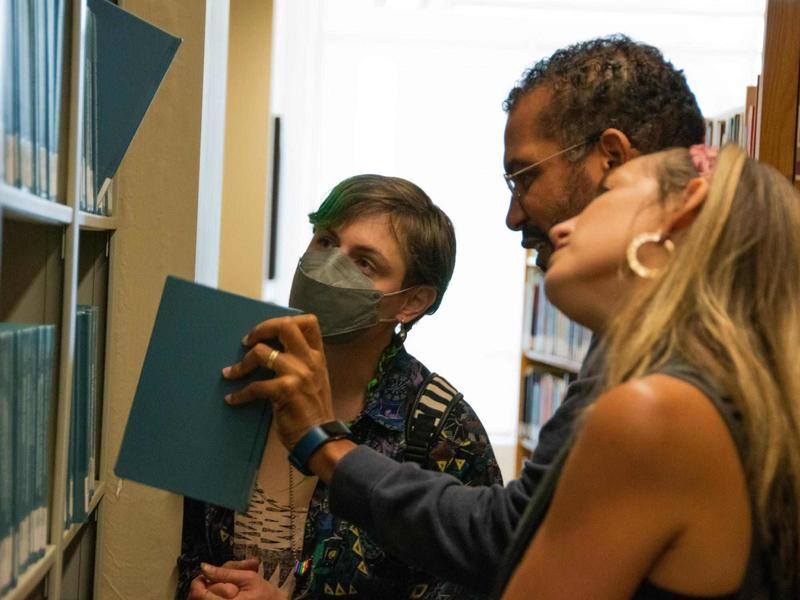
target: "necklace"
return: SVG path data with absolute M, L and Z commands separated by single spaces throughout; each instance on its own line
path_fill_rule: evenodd
M 290 547 L 292 559 L 294 562 L 295 570 L 298 564 L 299 552 L 296 543 L 296 519 L 294 507 L 294 484 L 293 469 L 290 463 L 289 468 L 289 505 L 290 527 Z
M 302 579 L 310 570 L 312 559 L 300 560 L 302 547 L 296 543 L 296 533 L 295 494 L 294 469 L 290 463 L 288 470 L 289 482 L 289 491 L 288 495 L 289 505 L 289 529 L 291 558 L 294 564 L 292 575 Z M 392 341 L 383 352 L 379 360 L 377 371 L 374 378 L 367 384 L 366 395 L 367 399 L 374 392 L 382 378 L 388 366 L 403 347 L 405 336 L 405 330 L 400 334 L 396 334 Z M 298 484 L 302 483 L 302 479 Z M 359 415 L 354 418 L 357 419 Z
M 299 548 L 296 542 L 296 520 L 294 496 L 294 470 L 290 463 L 289 468 L 289 493 L 290 547 L 291 557 L 294 564 L 292 573 L 298 577 L 302 577 L 308 573 L 311 563 L 311 559 L 301 561 L 300 556 L 301 548 Z M 302 483 L 302 479 L 298 484 Z

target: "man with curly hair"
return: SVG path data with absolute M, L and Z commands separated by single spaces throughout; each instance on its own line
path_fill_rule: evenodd
M 523 247 L 537 249 L 539 267 L 546 268 L 551 249 L 547 233 L 552 225 L 578 214 L 597 194 L 598 185 L 607 171 L 633 157 L 676 146 L 687 146 L 704 141 L 704 122 L 694 96 L 688 87 L 683 74 L 666 61 L 656 48 L 635 42 L 624 36 L 613 36 L 586 41 L 560 50 L 530 67 L 503 103 L 508 116 L 505 134 L 505 177 L 512 194 L 507 220 L 508 228 L 523 231 Z
M 654 48 L 619 35 L 590 40 L 560 50 L 530 67 L 503 103 L 508 116 L 505 132 L 505 178 L 512 195 L 506 221 L 510 229 L 522 232 L 522 246 L 537 249 L 539 265 L 545 269 L 552 249 L 547 233 L 551 226 L 579 213 L 598 193 L 608 171 L 639 155 L 675 146 L 686 146 L 704 141 L 703 118 L 683 75 Z M 368 531 L 376 541 L 411 565 L 482 591 L 490 591 L 501 560 L 521 516 L 559 449 L 566 443 L 579 410 L 587 404 L 593 381 L 591 361 L 587 361 L 578 379 L 569 388 L 563 404 L 542 431 L 533 459 L 525 463 L 520 479 L 503 486 L 468 488 L 452 477 L 423 470 L 410 463 L 401 464 L 346 439 L 329 442 L 313 453 L 308 465 L 322 480 L 330 483 L 330 511 Z M 303 398 L 292 398 L 293 417 L 277 416 L 287 430 L 306 431 L 316 424 L 304 414 L 316 414 L 313 405 L 305 406 Z

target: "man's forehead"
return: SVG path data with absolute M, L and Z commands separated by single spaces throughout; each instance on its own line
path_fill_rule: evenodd
M 552 94 L 547 87 L 537 87 L 521 96 L 510 112 L 507 121 L 506 134 L 520 135 L 541 137 L 541 121 L 544 111 L 549 104 Z

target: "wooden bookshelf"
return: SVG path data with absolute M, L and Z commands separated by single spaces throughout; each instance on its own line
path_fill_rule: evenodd
M 521 357 L 518 413 L 519 417 L 515 463 L 518 475 L 521 470 L 523 462 L 532 456 L 538 441 L 538 430 L 545 423 L 541 422 L 536 427 L 525 422 L 526 406 L 528 400 L 528 376 L 536 372 L 536 377 L 548 375 L 561 380 L 576 378 L 582 362 L 573 357 L 564 356 L 555 351 L 558 345 L 546 342 L 537 346 L 532 337 L 533 329 L 537 328 L 537 335 L 543 335 L 547 338 L 553 334 L 550 330 L 538 331 L 542 323 L 536 323 L 538 312 L 543 309 L 544 300 L 541 286 L 539 290 L 540 298 L 533 300 L 533 286 L 541 285 L 543 276 L 535 265 L 534 254 L 530 250 L 526 252 L 525 271 L 525 295 Z M 561 316 L 562 322 L 568 322 L 565 317 Z M 540 403 L 537 408 L 542 408 Z
M 800 183 L 795 179 L 798 121 L 800 98 L 800 3 L 795 0 L 768 0 L 766 7 L 763 63 L 759 103 L 759 131 L 757 159 L 773 166 L 791 180 L 800 190 Z

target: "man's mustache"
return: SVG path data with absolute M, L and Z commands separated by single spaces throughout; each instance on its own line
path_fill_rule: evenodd
M 543 270 L 547 270 L 547 264 L 553 251 L 553 246 L 548 235 L 537 227 L 527 227 L 523 229 L 522 247 L 535 250 L 537 254 L 536 259 L 536 263 L 539 268 Z

